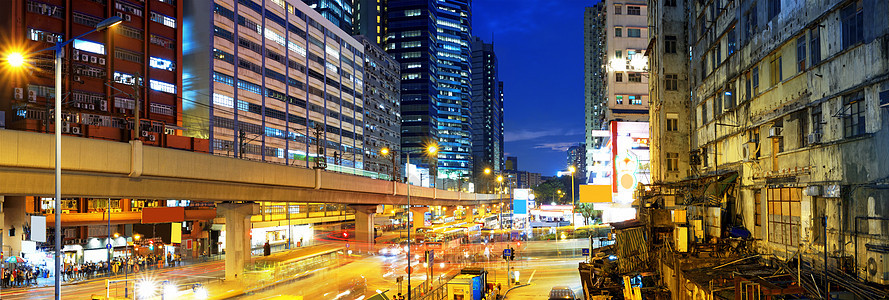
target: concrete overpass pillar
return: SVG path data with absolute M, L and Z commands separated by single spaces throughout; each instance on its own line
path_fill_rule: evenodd
M 350 205 L 355 211 L 355 239 L 368 251 L 372 250 L 375 242 L 374 225 L 374 220 L 375 214 L 384 212 L 382 205 Z
M 464 221 L 467 222 L 473 222 L 475 217 L 475 214 L 473 210 L 477 208 L 478 207 L 472 206 L 465 206 L 464 212 L 465 211 L 464 217 Z
M 413 224 L 412 232 L 415 232 L 417 228 L 424 227 L 426 226 L 425 221 L 425 213 L 429 211 L 429 207 L 423 206 L 417 207 L 411 207 L 410 210 L 411 215 Z
M 243 277 L 245 266 L 251 257 L 251 240 L 250 233 L 252 225 L 250 220 L 251 216 L 259 213 L 259 206 L 254 203 L 221 203 L 217 205 L 217 215 L 225 219 L 226 226 L 225 269 L 225 280 L 237 280 Z

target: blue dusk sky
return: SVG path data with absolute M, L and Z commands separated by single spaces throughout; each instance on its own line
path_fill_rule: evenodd
M 518 156 L 518 169 L 550 176 L 567 168 L 567 147 L 584 142 L 583 20 L 585 7 L 591 6 L 599 1 L 565 0 L 477 0 L 473 3 L 473 34 L 488 42 L 493 42 L 500 68 L 499 75 L 504 84 L 504 124 L 505 156 Z

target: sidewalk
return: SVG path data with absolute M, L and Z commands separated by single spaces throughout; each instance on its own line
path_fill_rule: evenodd
M 95 276 L 87 279 L 65 280 L 61 282 L 61 286 L 74 285 L 102 281 L 109 279 L 120 279 L 146 273 L 146 272 L 171 271 L 184 267 L 195 265 L 206 264 L 215 262 L 224 259 L 224 255 L 214 255 L 214 256 L 202 259 L 183 260 L 179 265 L 173 267 L 167 266 L 160 268 L 152 268 L 138 272 L 130 272 L 126 274 L 123 272 L 109 276 L 105 275 Z M 46 279 L 42 277 L 36 279 L 37 283 L 24 287 L 7 287 L 1 289 L 4 291 L 15 291 L 27 289 L 46 287 L 51 287 L 55 285 L 55 280 L 52 272 Z

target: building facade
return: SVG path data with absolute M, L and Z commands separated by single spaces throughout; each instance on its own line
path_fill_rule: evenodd
M 586 182 L 586 158 L 585 154 L 587 153 L 586 144 L 583 143 L 572 146 L 570 146 L 567 151 L 567 157 L 566 166 L 574 166 L 576 170 L 574 175 L 579 183 L 583 183 Z
M 744 226 L 759 240 L 756 250 L 789 261 L 797 252 L 811 273 L 845 272 L 861 280 L 879 284 L 889 283 L 880 246 L 886 244 L 887 213 L 889 161 L 881 151 L 889 142 L 889 35 L 889 5 L 884 1 L 734 1 L 713 0 L 693 3 L 676 0 L 687 21 L 685 35 L 676 39 L 686 41 L 689 50 L 688 83 L 690 135 L 689 178 L 666 188 L 692 189 L 696 186 L 713 186 L 698 197 L 671 195 L 677 205 L 687 209 L 689 220 L 709 220 L 710 225 L 689 224 L 689 232 L 706 239 L 719 236 L 726 226 Z M 658 6 L 665 11 L 653 26 L 660 27 L 657 39 L 677 31 L 669 8 Z M 661 89 L 666 95 L 658 99 L 668 111 L 670 98 L 666 89 Z M 684 291 L 689 287 L 678 281 L 672 290 Z M 658 76 L 660 86 L 667 84 L 667 78 Z M 662 122 L 670 119 L 666 114 L 661 114 Z
M 584 108 L 585 122 L 585 141 L 589 148 L 585 155 L 584 168 L 594 165 L 592 149 L 599 147 L 602 143 L 602 138 L 593 134 L 594 130 L 604 130 L 606 126 L 605 117 L 605 111 L 607 106 L 606 87 L 607 82 L 606 37 L 607 32 L 605 22 L 607 14 L 604 3 L 600 2 L 593 6 L 585 8 L 584 21 L 584 88 L 585 104 Z
M 354 34 L 354 22 L 355 10 L 354 5 L 351 0 L 341 1 L 343 0 L 302 0 L 311 8 L 315 10 L 332 23 L 337 26 L 345 32 L 350 34 Z M 283 3 L 285 0 L 275 0 Z
M 364 115 L 365 125 L 365 162 L 364 169 L 383 174 L 391 174 L 396 178 L 401 178 L 402 169 L 394 167 L 400 164 L 399 155 L 383 156 L 380 151 L 383 147 L 392 148 L 400 145 L 401 116 L 400 97 L 400 65 L 388 54 L 374 42 L 363 36 L 354 36 L 365 46 L 365 84 L 364 88 L 365 102 L 365 111 Z
M 604 1 L 606 5 L 605 30 L 605 42 L 606 82 L 605 87 L 606 107 L 604 121 L 615 121 L 648 122 L 648 81 L 649 77 L 647 59 L 645 53 L 648 43 L 648 26 L 647 21 L 648 9 L 647 2 L 632 2 Z
M 395 1 L 387 2 L 383 13 L 384 25 L 384 48 L 402 64 L 402 149 L 409 151 L 420 150 L 431 144 L 437 144 L 439 150 L 437 157 L 411 162 L 423 166 L 431 166 L 432 176 L 441 179 L 468 179 L 472 170 L 470 101 L 471 91 L 471 67 L 470 54 L 471 10 L 470 1 Z
M 649 1 L 649 38 L 652 49 L 648 53 L 650 70 L 649 93 L 651 101 L 649 106 L 650 148 L 652 183 L 677 182 L 691 175 L 689 164 L 689 143 L 691 119 L 688 78 L 688 64 L 687 53 L 682 49 L 687 49 L 687 27 L 685 6 L 673 1 Z
M 66 97 L 63 101 L 63 133 L 69 135 L 119 141 L 142 139 L 145 144 L 166 147 L 168 134 L 170 146 L 180 148 L 179 132 L 182 120 L 182 60 L 180 47 L 182 40 L 182 6 L 157 1 L 137 4 L 123 1 L 69 1 L 68 6 L 32 1 L 7 1 L 0 4 L 3 20 L 0 27 L 8 52 L 30 52 L 50 47 L 56 42 L 62 42 L 93 29 L 101 21 L 113 16 L 120 16 L 124 22 L 104 31 L 92 33 L 70 43 L 64 52 L 62 87 Z M 8 97 L 0 98 L 0 112 L 6 128 L 42 132 L 53 132 L 50 110 L 55 97 L 53 51 L 47 51 L 28 56 L 29 64 L 19 69 L 3 67 L 3 76 L 11 83 L 0 88 Z M 206 141 L 197 141 L 199 151 L 207 152 Z M 188 144 L 188 149 L 195 150 L 191 139 L 180 144 Z
M 472 51 L 472 108 L 471 112 L 472 124 L 472 141 L 473 173 L 476 177 L 484 175 L 483 169 L 489 168 L 497 173 L 504 171 L 503 150 L 503 83 L 499 81 L 497 57 L 492 43 L 486 43 L 477 37 L 473 37 L 471 45 Z
M 212 153 L 306 167 L 324 167 L 329 164 L 334 170 L 362 169 L 364 162 L 364 45 L 300 1 L 269 1 L 262 5 L 247 1 L 217 1 L 213 2 L 186 2 L 185 13 L 188 23 L 189 41 L 183 48 L 188 78 L 184 83 L 188 91 L 183 97 L 196 102 L 188 110 L 185 125 L 190 135 L 205 136 L 212 141 Z

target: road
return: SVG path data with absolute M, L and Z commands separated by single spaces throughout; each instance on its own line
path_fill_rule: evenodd
M 516 260 L 509 262 L 509 269 L 518 271 L 520 283 L 529 285 L 513 289 L 506 299 L 538 299 L 543 295 L 547 295 L 552 286 L 567 285 L 579 293 L 581 287 L 576 264 L 582 260 L 579 249 L 586 246 L 585 240 L 568 240 L 474 245 L 465 248 L 465 255 L 451 256 L 450 260 L 479 260 L 474 262 L 464 261 L 443 262 L 439 260 L 434 265 L 434 279 L 448 272 L 452 274 L 465 267 L 483 267 L 489 271 L 489 282 L 499 283 L 503 292 L 510 286 L 507 281 L 507 264 L 500 256 L 500 251 L 507 246 L 516 248 Z M 269 299 L 279 297 L 301 296 L 305 299 L 328 299 L 347 300 L 366 299 L 380 291 L 390 290 L 389 295 L 395 295 L 398 288 L 397 278 L 405 275 L 406 259 L 403 253 L 395 256 L 367 255 L 343 258 L 343 264 L 319 269 L 304 276 L 267 289 L 236 297 L 235 299 Z M 152 278 L 156 280 L 170 280 L 180 283 L 201 281 L 208 282 L 224 276 L 224 264 L 221 260 L 169 269 L 142 273 L 129 278 Z M 92 294 L 104 295 L 105 279 L 98 279 L 62 286 L 63 299 L 89 299 Z M 0 299 L 45 299 L 53 297 L 53 286 L 39 288 L 4 290 Z M 414 259 L 415 270 L 411 280 L 414 287 L 426 280 L 425 268 Z M 486 246 L 489 254 L 484 256 Z M 117 296 L 123 296 L 119 289 Z M 405 289 L 406 282 L 400 286 Z
M 301 296 L 305 299 L 333 299 L 344 300 L 367 299 L 378 291 L 392 290 L 388 295 L 394 295 L 397 288 L 396 277 L 403 276 L 406 265 L 404 254 L 395 256 L 369 256 L 358 259 L 339 267 L 319 270 L 305 277 L 262 291 L 236 298 L 240 299 L 261 300 L 282 297 Z M 517 249 L 517 259 L 508 264 L 511 269 L 519 272 L 519 282 L 529 285 L 515 289 L 508 294 L 508 299 L 539 299 L 543 295 L 547 295 L 553 286 L 568 286 L 575 290 L 576 294 L 580 295 L 581 285 L 577 269 L 578 263 L 583 260 L 580 249 L 587 246 L 586 240 L 568 240 L 566 241 L 548 241 L 513 243 L 509 245 Z M 443 270 L 440 264 L 435 265 L 435 274 L 455 272 L 464 267 L 483 267 L 489 271 L 489 282 L 500 283 L 502 290 L 506 291 L 508 285 L 506 275 L 507 263 L 500 258 L 499 252 L 505 244 L 491 245 L 499 253 L 491 255 L 491 261 L 468 263 L 445 263 Z M 415 274 L 412 278 L 413 287 L 425 280 L 425 273 Z M 359 283 L 356 288 L 356 282 L 366 282 L 366 289 Z M 483 249 L 483 245 L 473 247 Z

